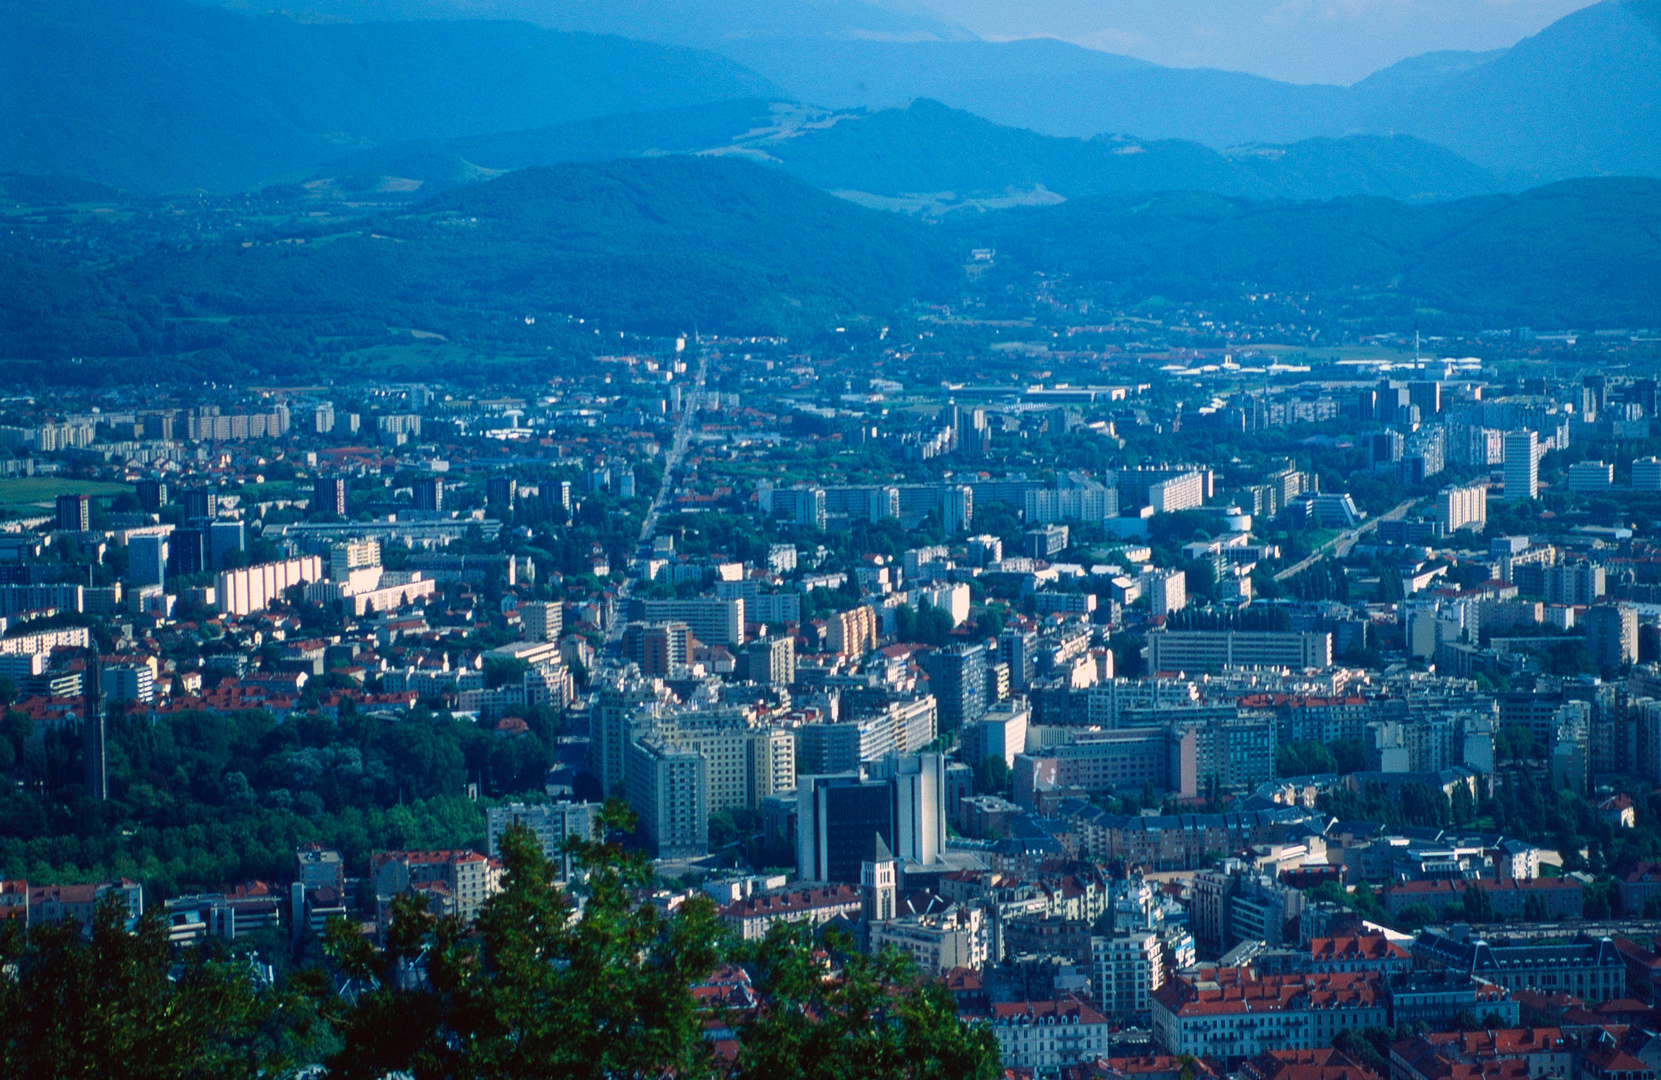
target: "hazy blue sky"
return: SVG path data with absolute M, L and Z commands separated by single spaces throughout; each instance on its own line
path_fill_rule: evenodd
M 1407 56 L 1442 49 L 1486 50 L 1506 47 L 1586 4 L 1587 0 L 923 0 L 934 10 L 986 38 L 1052 36 L 1169 65 L 1222 67 L 1300 82 L 1351 82 Z

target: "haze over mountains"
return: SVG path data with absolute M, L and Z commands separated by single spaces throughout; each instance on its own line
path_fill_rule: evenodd
M 1406 136 L 1307 140 L 1287 147 L 1255 146 L 1222 153 L 1192 142 L 1103 137 L 1087 140 L 1055 138 L 1003 126 L 925 99 L 905 109 L 829 112 L 779 102 L 734 101 L 660 112 L 599 118 L 538 130 L 405 144 L 364 151 L 314 171 L 311 178 L 333 180 L 332 189 L 369 193 L 391 176 L 422 181 L 422 192 L 477 181 L 481 175 L 528 167 L 677 152 L 740 157 L 776 166 L 816 186 L 873 207 L 931 216 L 1020 205 L 1039 205 L 1110 192 L 1184 189 L 1260 198 L 1309 199 L 1368 193 L 1417 203 L 1489 192 L 1498 187 L 1495 177 L 1442 148 Z
M 550 29 L 618 35 L 658 43 L 714 48 L 735 40 L 778 39 L 973 40 L 975 36 L 962 27 L 922 10 L 899 10 L 897 5 L 850 0 L 605 0 L 604 4 L 589 0 L 293 0 L 282 8 L 301 15 L 354 21 L 455 20 L 520 20 Z M 222 0 L 226 9 L 262 13 L 270 7 L 258 0 Z
M 165 0 L 65 0 L 49 5 L 3 0 L 0 19 L 8 51 L 0 92 L 0 170 L 76 175 L 143 190 L 245 188 L 364 149 L 398 143 L 499 135 L 606 117 L 743 99 L 783 99 L 825 109 L 904 107 L 923 97 L 1004 125 L 1055 136 L 1121 135 L 1150 144 L 1181 139 L 1217 150 L 1359 136 L 1410 135 L 1468 159 L 1477 168 L 1452 178 L 1445 158 L 1425 162 L 1423 175 L 1379 180 L 1334 182 L 1350 165 L 1330 165 L 1322 149 L 1309 177 L 1268 178 L 1214 161 L 1196 172 L 1197 147 L 1138 163 L 1136 187 L 1158 189 L 1193 185 L 1220 193 L 1312 197 L 1357 193 L 1446 197 L 1588 175 L 1661 174 L 1661 0 L 1610 0 L 1573 14 L 1507 51 L 1415 57 L 1349 87 L 1281 83 L 1233 72 L 1169 68 L 1055 41 L 978 42 L 944 21 L 856 2 L 763 4 L 758 0 L 589 3 L 584 0 L 395 0 L 304 0 L 301 9 L 338 17 L 374 14 L 534 15 L 543 23 L 632 30 L 659 43 L 541 29 L 512 21 L 306 22 Z M 938 131 L 903 113 L 909 137 L 936 144 L 963 134 L 961 120 L 937 109 Z M 864 180 L 844 186 L 877 193 L 920 193 L 915 184 Z M 1102 180 L 1079 190 L 1118 190 L 1124 171 L 1104 167 Z M 987 159 L 988 176 L 1032 171 L 1017 163 Z M 870 158 L 827 170 L 869 174 Z M 578 160 L 603 157 L 597 147 L 571 152 Z M 1009 151 L 1012 139 L 1000 136 L 986 152 Z M 713 143 L 628 150 L 712 149 Z
M 515 22 L 303 24 L 278 16 L 249 16 L 168 0 L 3 0 L 0 4 L 0 40 L 6 43 L 0 83 L 0 171 L 64 173 L 143 190 L 249 188 L 275 173 L 336 158 L 350 150 L 405 140 L 526 129 L 575 119 L 779 93 L 766 79 L 715 53 L 604 36 L 558 33 Z
M 1413 135 L 1444 146 L 1490 170 L 1525 184 L 1572 176 L 1661 173 L 1661 0 L 1609 0 L 1571 15 L 1503 53 L 1413 58 L 1350 87 L 1290 84 L 1233 72 L 1169 68 L 1055 41 L 898 43 L 870 41 L 733 42 L 722 49 L 800 99 L 833 108 L 897 105 L 924 95 L 1001 123 L 1055 135 L 1133 134 L 1146 139 L 1188 139 L 1219 148 L 1253 142 L 1279 143 L 1357 133 Z
M 1052 41 L 982 42 L 935 21 L 858 3 L 568 3 L 560 11 L 621 14 L 669 44 L 499 20 L 311 21 L 166 0 L 0 0 L 0 172 L 6 205 L 45 208 L 118 201 L 91 181 L 128 189 L 120 207 L 154 223 L 184 203 L 155 193 L 256 191 L 234 233 L 128 230 L 119 215 L 100 217 L 97 243 L 73 249 L 21 231 L 0 235 L 0 339 L 13 356 L 167 356 L 209 372 L 234 359 L 301 370 L 336 338 L 364 341 L 401 326 L 537 350 L 552 329 L 524 321 L 528 311 L 560 312 L 656 333 L 689 327 L 808 335 L 891 317 L 911 304 L 1060 275 L 1108 300 L 1168 295 L 1212 302 L 1251 291 L 1319 293 L 1365 313 L 1471 328 L 1520 323 L 1661 326 L 1661 181 L 1608 175 L 1661 176 L 1661 0 L 1606 0 L 1501 53 L 1416 56 L 1352 87 L 1293 85 L 1230 72 L 1172 69 Z M 971 248 L 998 249 L 978 279 L 964 273 Z M 499 12 L 501 0 L 454 10 Z

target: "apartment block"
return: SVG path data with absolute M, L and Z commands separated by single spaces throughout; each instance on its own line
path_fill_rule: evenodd
M 1172 631 L 1151 632 L 1147 637 L 1148 669 L 1156 672 L 1181 671 L 1197 674 L 1235 668 L 1289 668 L 1294 670 L 1325 669 L 1332 664 L 1331 634 L 1314 632 Z

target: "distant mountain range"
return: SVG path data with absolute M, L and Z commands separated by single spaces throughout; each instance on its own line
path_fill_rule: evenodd
M 799 334 L 918 299 L 948 299 L 964 280 L 955 240 L 926 225 L 836 199 L 779 172 L 740 161 L 678 157 L 528 170 L 437 196 L 405 211 L 300 229 L 248 242 L 205 243 L 188 249 L 161 247 L 111 267 L 88 268 L 60 249 L 0 232 L 0 359 L 181 354 L 180 373 L 313 372 L 329 352 L 387 342 L 388 327 L 416 328 L 435 338 L 489 344 L 509 353 L 568 346 L 571 334 L 551 312 L 583 317 L 592 325 L 659 333 L 704 329 Z M 7 198 L 50 195 L 53 186 L 2 179 Z M 70 189 L 65 198 L 97 194 Z
M 721 51 L 768 77 L 797 99 L 832 108 L 895 106 L 925 96 L 1007 125 L 1058 135 L 1132 134 L 1145 139 L 1187 139 L 1219 148 L 1248 143 L 1286 143 L 1351 134 L 1409 134 L 1442 145 L 1519 184 L 1582 175 L 1628 174 L 1661 175 L 1661 0 L 1607 0 L 1566 17 L 1510 49 L 1495 53 L 1435 53 L 1405 61 L 1351 87 L 1290 84 L 1233 72 L 1169 68 L 1051 40 L 894 42 L 863 40 L 737 40 L 719 45 Z
M 718 54 L 611 37 L 553 32 L 514 22 L 304 24 L 276 16 L 247 16 L 170 0 L 0 0 L 0 171 L 68 174 L 141 190 L 248 188 L 275 174 L 338 157 L 349 150 L 396 142 L 540 127 L 583 118 L 780 93 L 768 81 Z
M 1038 200 L 1056 194 L 1193 187 L 1225 194 L 1315 197 L 1368 192 L 1418 200 L 1508 189 L 1579 175 L 1661 175 L 1661 0 L 1609 0 L 1575 13 L 1507 51 L 1416 56 L 1350 87 L 1294 85 L 1227 71 L 1169 68 L 1051 40 L 986 43 L 939 19 L 843 0 L 298 0 L 313 22 L 169 0 L 0 0 L 0 171 L 77 176 L 138 189 L 242 189 L 368 148 L 480 138 L 495 148 L 488 160 L 446 145 L 454 176 L 478 180 L 500 161 L 599 160 L 623 152 L 734 148 L 725 113 L 688 114 L 706 140 L 665 133 L 643 148 L 615 121 L 584 129 L 581 122 L 742 100 L 788 100 L 839 114 L 827 130 L 755 147 L 820 186 L 873 196 L 872 204 L 927 211 Z M 902 110 L 922 97 L 1011 128 L 1090 142 L 1046 143 L 932 108 Z M 454 21 L 343 22 L 326 19 L 452 14 Z M 522 138 L 558 152 L 500 152 L 505 142 Z M 464 17 L 520 15 L 567 30 Z M 621 29 L 659 43 L 569 30 Z M 856 107 L 875 111 L 855 126 L 841 116 Z M 253 10 L 262 0 L 229 0 Z
M 1513 195 L 1488 196 L 1420 206 L 1369 197 L 1298 203 L 1250 201 L 1196 193 L 1101 197 L 1030 211 L 1017 210 L 968 222 L 957 231 L 965 243 L 994 247 L 1005 272 L 1020 277 L 1039 270 L 1133 303 L 1152 295 L 1189 300 L 1234 300 L 1251 292 L 1313 293 L 1352 304 L 1358 312 L 1397 307 L 1403 319 L 1433 321 L 1471 329 L 1524 325 L 1640 328 L 1661 326 L 1661 179 L 1571 180 Z
M 113 265 L 85 264 L 57 244 L 32 244 L 20 233 L 0 234 L 0 360 L 35 360 L 37 377 L 131 378 L 155 368 L 120 364 L 71 370 L 53 360 L 161 356 L 178 378 L 221 378 L 258 372 L 301 378 L 412 334 L 524 362 L 605 349 L 596 328 L 648 332 L 783 333 L 798 338 L 887 324 L 916 301 L 954 303 L 968 295 L 1026 289 L 1039 271 L 1102 301 L 1136 304 L 1155 296 L 1241 308 L 1251 293 L 1312 294 L 1314 305 L 1359 325 L 1661 327 L 1661 180 L 1578 180 L 1526 192 L 1417 206 L 1365 197 L 1298 203 L 1183 193 L 1094 196 L 1059 205 L 968 217 L 938 228 L 853 205 L 773 169 L 730 158 L 673 156 L 525 170 L 354 222 L 321 221 L 257 239 L 159 247 Z M 46 198 L 53 185 L 5 180 L 7 198 Z M 996 250 L 989 269 L 975 281 L 963 269 L 975 247 Z M 113 197 L 93 189 L 64 187 L 62 198 Z
M 1057 138 L 1002 126 L 926 99 L 905 109 L 829 112 L 777 102 L 735 101 L 662 112 L 600 118 L 534 131 L 466 137 L 378 148 L 305 174 L 319 194 L 408 190 L 415 180 L 421 193 L 476 181 L 494 173 L 527 167 L 669 153 L 730 154 L 773 165 L 807 182 L 869 206 L 930 216 L 1019 205 L 1039 205 L 1109 192 L 1195 190 L 1258 198 L 1321 199 L 1362 193 L 1419 202 L 1493 192 L 1501 186 L 1495 177 L 1449 151 L 1410 137 L 1352 136 L 1340 139 L 1314 139 L 1287 146 L 1248 146 L 1222 152 L 1181 140 L 1150 142 L 1123 137 Z
M 554 30 L 609 34 L 662 43 L 713 49 L 734 40 L 802 39 L 927 40 L 974 40 L 973 33 L 927 12 L 898 10 L 896 5 L 849 0 L 606 0 L 602 4 L 591 0 L 288 0 L 283 9 L 303 17 L 374 21 L 434 19 L 453 20 L 518 20 Z M 263 12 L 269 8 L 262 0 L 220 0 L 220 7 L 247 12 Z

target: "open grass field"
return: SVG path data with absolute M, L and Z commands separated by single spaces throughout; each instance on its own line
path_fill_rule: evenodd
M 0 508 L 21 509 L 35 507 L 52 508 L 56 497 L 63 494 L 85 494 L 95 496 L 110 496 L 134 490 L 130 485 L 108 482 L 40 477 L 0 478 Z

